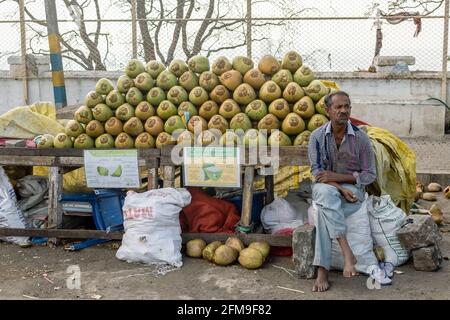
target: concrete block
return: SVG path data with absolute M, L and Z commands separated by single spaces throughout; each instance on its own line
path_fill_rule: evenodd
M 418 249 L 412 251 L 413 255 L 414 268 L 419 271 L 435 271 L 439 268 L 442 261 L 442 256 L 438 245 L 431 246 Z
M 403 227 L 398 230 L 397 235 L 402 245 L 408 250 L 412 250 L 430 246 L 438 244 L 442 237 L 439 230 L 437 225 L 433 220 L 431 216 L 425 215 L 415 214 L 417 215 L 410 215 L 407 219 L 407 223 Z
M 314 256 L 315 252 L 315 244 L 316 230 L 315 226 L 308 225 L 304 225 L 297 228 L 293 231 L 292 246 L 293 250 L 293 255 L 292 257 L 294 265 L 294 268 L 298 277 L 301 278 L 311 279 L 315 277 L 315 268 L 313 265 Z
M 408 65 L 414 65 L 415 63 L 415 57 L 411 56 L 379 56 L 375 58 L 375 64 L 378 66 L 394 66 L 398 63 L 402 62 Z

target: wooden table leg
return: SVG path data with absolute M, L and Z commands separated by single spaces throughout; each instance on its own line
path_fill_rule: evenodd
M 249 166 L 245 168 L 244 180 L 243 197 L 242 209 L 241 218 L 241 226 L 246 227 L 251 227 L 251 219 L 252 207 L 253 195 L 254 173 L 254 167 Z
M 148 190 L 158 189 L 158 168 L 148 168 Z
M 266 177 L 265 175 L 265 179 L 266 197 L 266 201 L 265 205 L 267 205 L 273 202 L 274 198 L 274 176 L 272 175 L 267 175 Z
M 59 199 L 62 194 L 63 190 L 63 178 L 62 169 L 59 167 L 50 167 L 49 172 L 49 208 L 48 217 L 47 228 L 53 229 L 62 228 L 62 217 L 63 219 L 62 205 Z M 59 241 L 55 238 L 49 238 L 49 246 L 57 245 Z
M 175 167 L 173 166 L 164 166 L 163 171 L 164 182 L 163 184 L 164 188 L 174 188 L 175 186 Z

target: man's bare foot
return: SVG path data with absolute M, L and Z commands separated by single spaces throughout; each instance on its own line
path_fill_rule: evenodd
M 322 267 L 318 267 L 318 269 L 317 278 L 313 287 L 313 292 L 323 292 L 328 290 L 329 288 L 328 275 L 328 270 Z
M 357 262 L 357 261 L 353 254 L 352 255 L 348 257 L 344 257 L 344 261 L 343 276 L 347 278 L 354 277 L 352 276 L 357 276 L 358 274 L 356 271 L 355 266 Z

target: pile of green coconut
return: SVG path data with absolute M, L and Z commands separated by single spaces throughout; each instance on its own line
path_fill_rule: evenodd
M 167 68 L 161 62 L 151 61 L 145 64 L 136 59 L 129 61 L 124 73 L 115 83 L 105 78 L 98 80 L 94 91 L 88 93 L 82 106 L 74 113 L 74 119 L 68 122 L 64 132 L 54 137 L 50 135 L 39 136 L 36 141 L 39 148 L 160 148 L 164 145 L 178 144 L 197 145 L 278 145 L 282 146 L 307 145 L 311 132 L 328 121 L 324 103 L 325 96 L 334 90 L 315 78 L 314 72 L 303 63 L 301 55 L 294 51 L 288 51 L 280 61 L 270 55 L 263 56 L 257 65 L 248 57 L 238 56 L 231 60 L 222 56 L 211 62 L 204 56 L 195 56 L 186 61 L 174 59 Z
M 232 236 L 227 239 L 225 243 L 218 241 L 214 241 L 208 244 L 202 239 L 195 239 L 191 240 L 186 243 L 186 255 L 193 258 L 202 258 L 207 261 L 214 263 L 220 266 L 227 266 L 232 264 L 236 261 L 238 261 L 240 265 L 247 269 L 256 269 L 261 267 L 268 256 L 270 252 L 270 245 L 264 241 L 257 241 L 250 243 L 247 248 L 239 238 Z

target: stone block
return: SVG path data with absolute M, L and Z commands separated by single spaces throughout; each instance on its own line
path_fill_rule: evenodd
M 434 271 L 438 270 L 442 261 L 442 256 L 438 245 L 431 246 L 413 250 L 413 258 L 414 268 L 419 271 Z
M 293 253 L 292 257 L 296 274 L 300 278 L 311 279 L 315 277 L 315 268 L 313 265 L 314 256 L 315 252 L 315 244 L 316 230 L 315 226 L 308 225 L 304 225 L 297 228 L 293 231 L 292 245 Z
M 408 65 L 414 65 L 415 63 L 415 57 L 411 56 L 379 56 L 375 58 L 375 64 L 380 67 L 389 66 L 394 66 L 399 63 L 402 62 Z
M 398 230 L 397 235 L 400 241 L 404 248 L 408 250 L 412 250 L 430 246 L 435 245 L 442 239 L 440 232 L 437 225 L 433 220 L 431 216 L 427 215 L 421 215 L 417 214 L 408 216 L 406 223 Z

